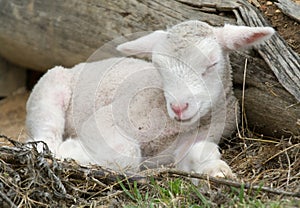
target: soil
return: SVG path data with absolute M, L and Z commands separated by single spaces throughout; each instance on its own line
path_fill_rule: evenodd
M 19 141 L 25 141 L 26 135 L 25 127 L 26 105 L 26 100 L 28 99 L 29 93 L 30 92 L 20 92 L 20 93 L 10 96 L 0 101 L 0 119 L 0 130 L 0 134 L 5 135 L 11 138 L 13 138 Z M 0 138 L 0 145 L 2 141 Z
M 278 8 L 274 2 L 275 1 L 258 0 L 258 1 L 260 5 L 258 8 L 261 10 L 265 17 L 271 24 L 274 28 L 287 42 L 291 48 L 299 54 L 300 54 L 300 22 L 298 22 L 294 20 L 282 13 L 280 9 Z M 300 1 L 298 0 L 293 1 L 300 5 Z

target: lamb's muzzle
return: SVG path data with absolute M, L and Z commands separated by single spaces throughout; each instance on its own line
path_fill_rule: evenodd
M 188 103 L 178 104 L 170 103 L 171 107 L 171 108 L 176 115 L 175 119 L 179 120 L 179 122 L 182 118 L 182 114 L 183 114 L 185 110 L 187 110 L 189 104 Z

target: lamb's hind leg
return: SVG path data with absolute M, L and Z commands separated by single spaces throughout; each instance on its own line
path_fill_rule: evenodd
M 70 100 L 71 96 L 70 83 L 70 72 L 62 67 L 55 67 L 47 72 L 39 81 L 33 90 L 28 100 L 26 108 L 27 112 L 26 125 L 29 137 L 29 140 L 40 141 L 44 141 L 48 146 L 52 152 L 56 153 L 58 147 L 63 140 L 63 136 L 65 127 L 65 113 L 69 105 Z
M 141 153 L 138 141 L 130 137 L 115 124 L 111 105 L 109 105 L 96 110 L 83 124 L 77 138 L 69 139 L 65 141 L 60 145 L 58 155 L 63 158 L 72 158 L 83 164 L 97 164 L 114 170 L 121 171 L 125 170 L 134 172 L 138 171 L 141 159 Z

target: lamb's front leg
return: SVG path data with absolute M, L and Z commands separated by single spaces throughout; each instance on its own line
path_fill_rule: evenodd
M 191 146 L 189 150 L 183 159 L 177 164 L 177 168 L 189 172 L 201 173 L 216 177 L 233 177 L 232 171 L 225 161 L 220 159 L 221 157 L 217 144 L 212 142 L 206 141 L 200 141 Z

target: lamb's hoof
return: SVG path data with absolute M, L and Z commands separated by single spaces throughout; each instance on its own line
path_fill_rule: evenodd
M 33 142 L 36 141 L 37 143 L 36 148 L 37 152 L 42 153 L 46 152 L 45 151 L 49 152 L 49 151 L 55 155 L 58 147 L 59 145 L 60 144 L 56 142 L 52 142 L 54 141 L 50 139 L 41 138 L 43 139 L 35 138 L 34 139 L 30 139 L 26 140 L 29 142 Z M 39 142 L 39 141 L 43 141 L 44 142 Z M 44 145 L 47 144 L 47 147 Z
M 223 167 L 221 168 L 218 170 L 217 170 L 210 174 L 210 176 L 214 177 L 225 178 L 234 178 L 235 176 L 230 168 Z
M 234 175 L 230 167 L 223 161 L 218 159 L 216 160 L 210 160 L 203 163 L 195 169 L 197 173 L 205 174 L 209 176 L 223 178 L 236 178 L 235 173 Z M 199 185 L 199 180 L 197 179 L 192 179 L 192 183 L 197 186 Z
M 208 175 L 213 177 L 226 178 L 234 178 L 236 177 L 233 173 L 231 169 L 224 161 L 220 160 L 214 160 L 207 162 L 207 163 L 203 168 L 202 172 Z

